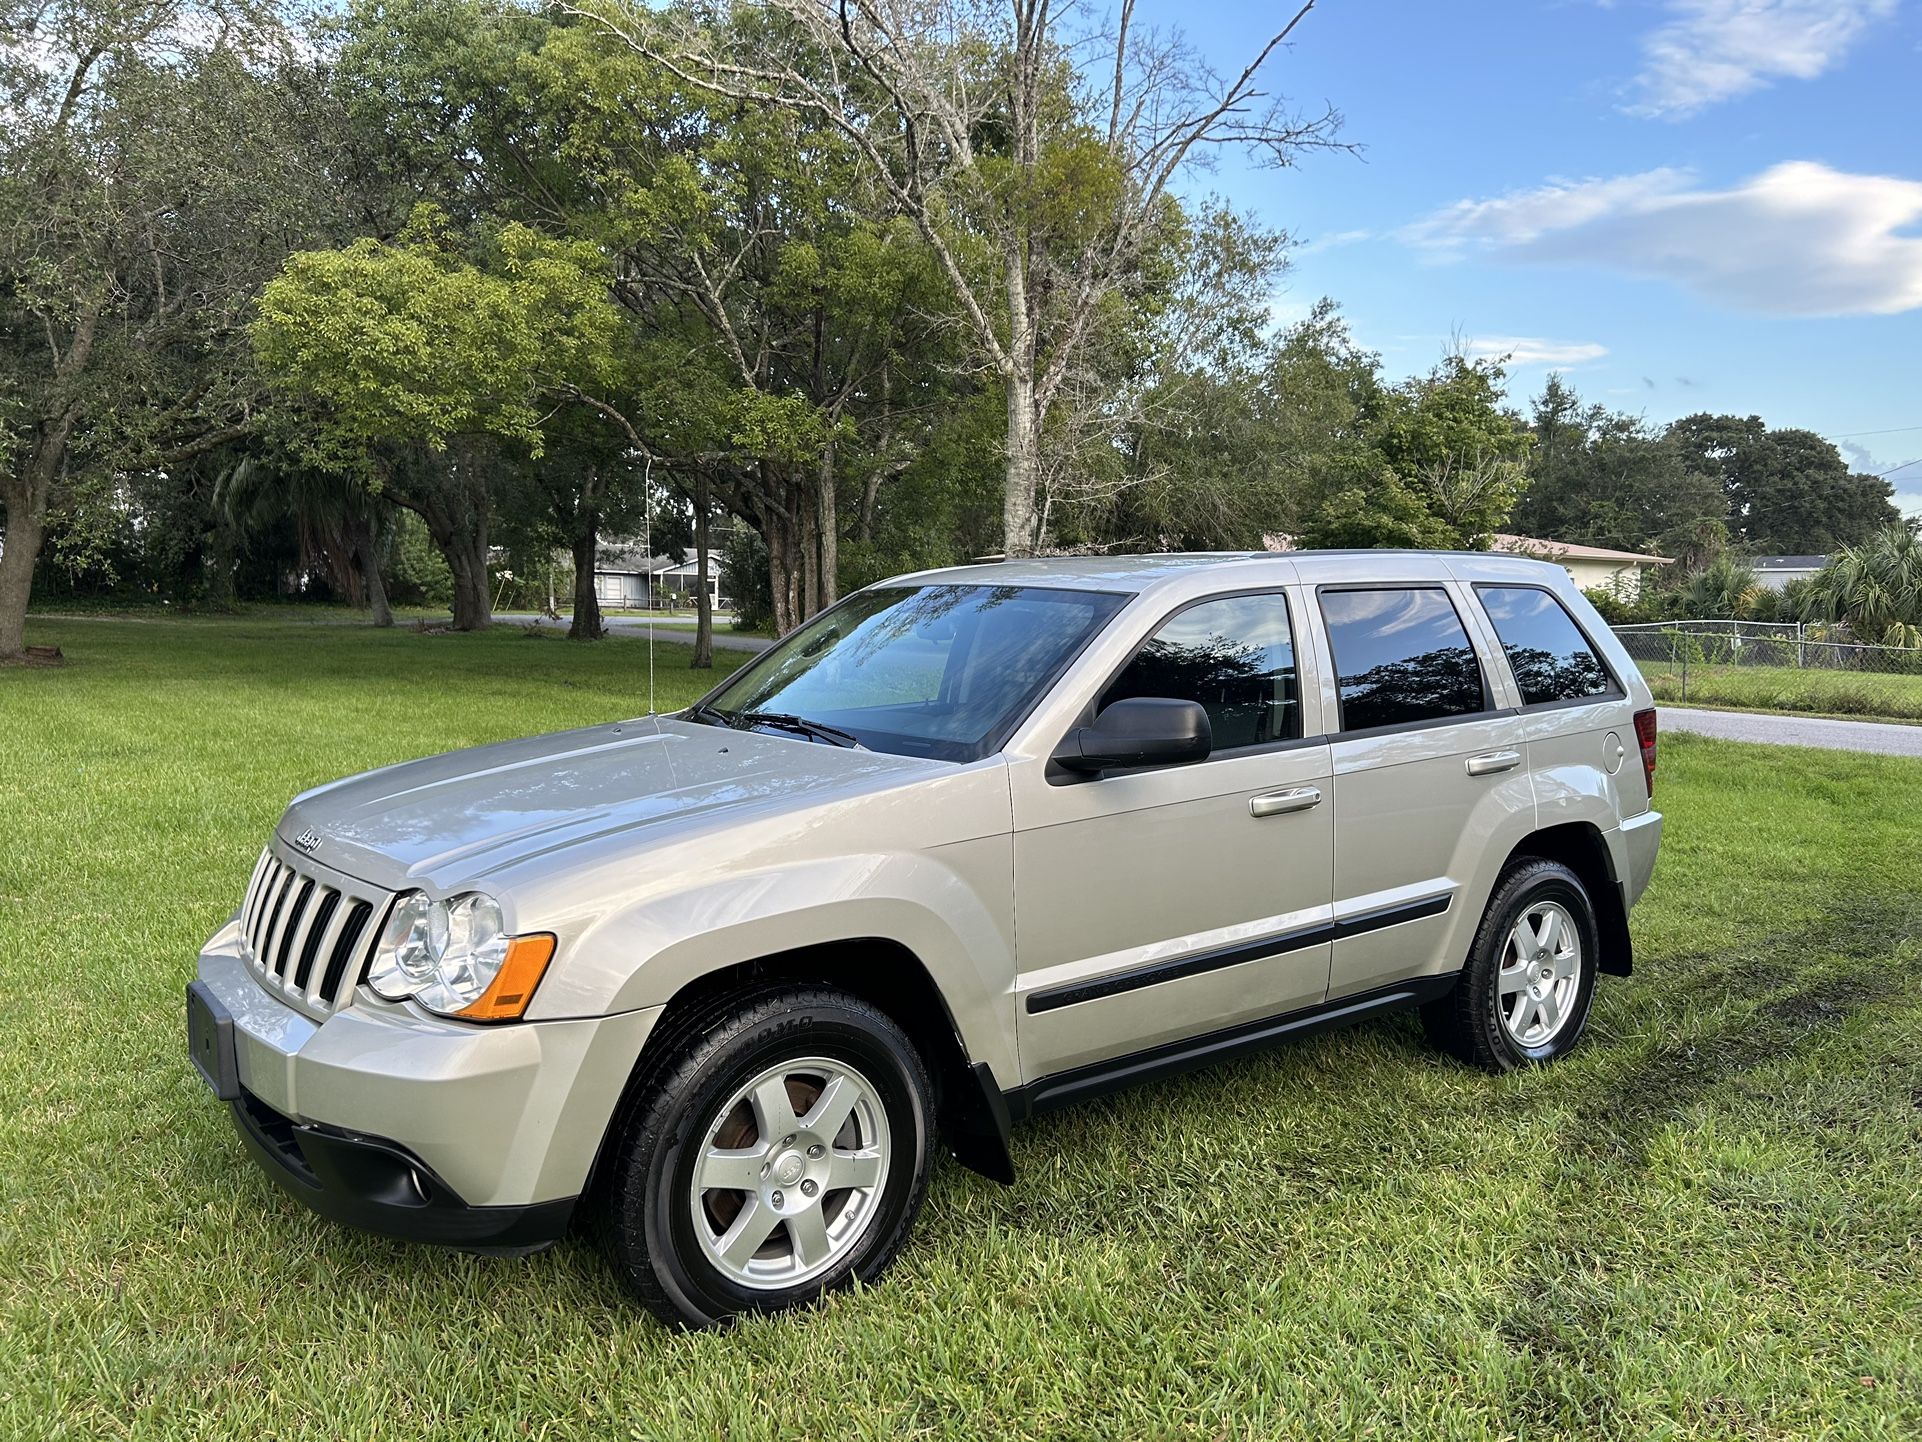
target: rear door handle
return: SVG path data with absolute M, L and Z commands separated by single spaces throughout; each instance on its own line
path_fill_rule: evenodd
M 1303 811 L 1318 805 L 1322 799 L 1322 792 L 1317 788 L 1309 786 L 1268 793 L 1251 797 L 1248 804 L 1251 816 L 1258 818 Z
M 1522 757 L 1520 752 L 1511 750 L 1485 753 L 1468 758 L 1466 764 L 1467 772 L 1472 776 L 1492 775 L 1512 770 L 1521 764 Z

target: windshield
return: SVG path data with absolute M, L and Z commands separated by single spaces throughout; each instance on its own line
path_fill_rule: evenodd
M 965 761 L 987 755 L 1127 598 L 1116 594 L 1035 587 L 980 585 L 879 587 L 858 593 L 795 630 L 689 715 L 690 719 L 753 727 L 896 754 Z

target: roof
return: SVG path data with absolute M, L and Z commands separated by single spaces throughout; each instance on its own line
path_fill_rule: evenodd
M 1565 562 L 1571 560 L 1616 561 L 1643 566 L 1673 565 L 1673 558 L 1502 533 L 1490 536 L 1491 550 Z
M 1827 566 L 1829 559 L 1827 555 L 1772 555 L 1757 557 L 1752 563 L 1752 569 L 1759 571 L 1790 570 L 1820 570 Z
M 694 568 L 697 564 L 695 555 L 689 554 L 685 560 L 677 562 L 667 555 L 646 556 L 639 547 L 615 545 L 601 548 L 597 553 L 596 572 L 606 574 L 637 574 L 656 575 L 666 572 Z M 718 570 L 718 563 L 711 561 L 711 570 Z
M 1390 582 L 1435 582 L 1450 579 L 1541 579 L 1543 570 L 1566 581 L 1562 567 L 1533 557 L 1489 553 L 1367 549 L 1359 550 L 1230 552 L 1028 558 L 938 569 L 892 578 L 895 583 L 1015 585 L 1137 593 L 1198 579 L 1205 573 L 1220 585 L 1256 588 L 1270 585 Z

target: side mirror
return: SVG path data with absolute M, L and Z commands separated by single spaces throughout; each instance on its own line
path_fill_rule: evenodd
M 1091 725 L 1077 728 L 1063 740 L 1051 759 L 1067 770 L 1090 775 L 1111 769 L 1187 764 L 1207 759 L 1212 747 L 1211 723 L 1203 707 L 1192 701 L 1167 698 L 1136 697 L 1119 700 L 1102 711 Z

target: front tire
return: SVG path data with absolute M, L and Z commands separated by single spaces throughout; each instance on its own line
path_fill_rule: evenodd
M 1454 991 L 1421 1009 L 1429 1040 L 1464 1061 L 1496 1073 L 1556 1060 L 1574 1047 L 1586 1024 L 1597 974 L 1599 934 L 1593 905 L 1580 879 L 1566 865 L 1543 859 L 1529 859 L 1512 865 L 1499 881 L 1476 934 L 1466 966 Z
M 875 1281 L 898 1254 L 923 1200 L 931 1163 L 932 1089 L 924 1062 L 893 1020 L 860 999 L 820 987 L 782 986 L 741 998 L 684 1035 L 619 1125 L 604 1219 L 615 1261 L 642 1302 L 673 1326 L 723 1325 L 746 1312 L 782 1312 L 855 1280 Z

